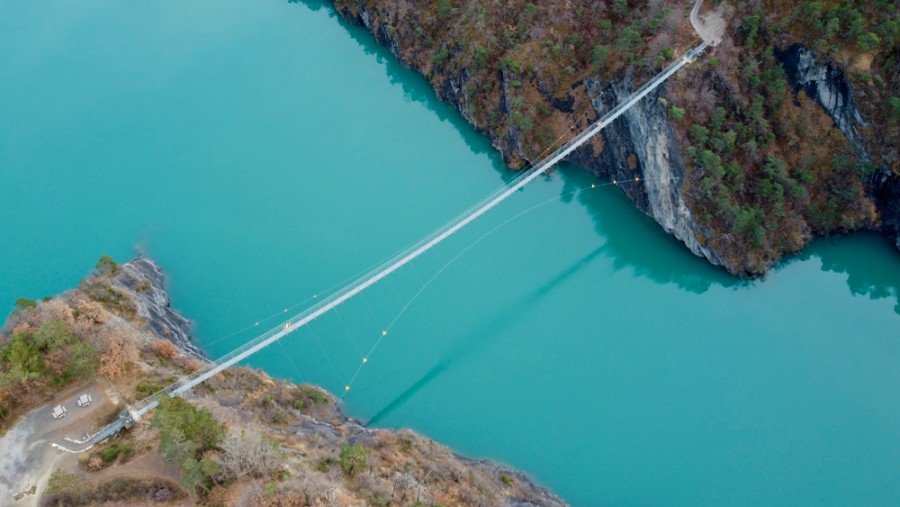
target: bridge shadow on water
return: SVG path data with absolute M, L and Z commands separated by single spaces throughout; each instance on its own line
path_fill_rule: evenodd
M 377 425 L 412 399 L 424 388 L 455 365 L 465 363 L 467 359 L 492 340 L 505 335 L 505 331 L 517 322 L 509 316 L 530 313 L 538 308 L 545 297 L 549 297 L 556 288 L 585 268 L 603 253 L 603 248 L 598 248 L 572 263 L 567 267 L 551 277 L 543 285 L 519 298 L 504 308 L 498 308 L 489 319 L 479 324 L 477 328 L 463 334 L 464 340 L 453 342 L 453 347 L 442 355 L 443 359 L 401 393 L 374 414 L 365 425 Z M 369 388 L 357 390 L 357 394 L 364 392 Z M 378 383 L 371 383 L 368 388 L 375 387 Z
M 643 277 L 660 284 L 674 284 L 684 291 L 701 294 L 716 286 L 738 290 L 761 282 L 740 279 L 690 253 L 680 241 L 665 233 L 653 219 L 643 214 L 620 192 L 583 192 L 567 196 L 572 190 L 590 185 L 595 179 L 582 171 L 563 170 L 564 185 L 561 192 L 563 202 L 577 201 L 583 205 L 593 220 L 596 232 L 606 240 L 603 247 L 592 255 L 609 257 L 615 270 L 630 269 L 636 276 Z M 817 240 L 799 254 L 788 258 L 773 268 L 773 273 L 797 261 L 806 261 L 813 257 L 821 258 L 823 271 L 846 273 L 848 288 L 853 295 L 866 295 L 872 299 L 891 298 L 897 302 L 895 308 L 900 314 L 900 267 L 896 255 L 883 239 L 874 234 L 857 234 L 846 238 Z M 511 181 L 517 174 L 507 169 L 488 139 L 462 118 L 455 108 L 441 101 L 424 77 L 400 63 L 389 50 L 376 42 L 374 36 L 363 27 L 353 25 L 338 15 L 329 0 L 287 0 L 291 3 L 300 4 L 314 12 L 326 11 L 368 55 L 373 55 L 384 68 L 390 82 L 401 87 L 407 100 L 421 104 L 443 121 L 451 122 L 473 153 L 489 155 L 494 169 L 505 182 Z M 869 259 L 868 254 L 874 255 L 877 259 Z
M 602 252 L 597 252 L 612 259 L 616 269 L 632 268 L 637 275 L 647 277 L 659 283 L 674 283 L 683 289 L 698 293 L 704 292 L 714 285 L 730 287 L 747 284 L 691 254 L 678 241 L 664 233 L 653 220 L 636 211 L 631 203 L 619 196 L 612 205 L 605 202 L 598 204 L 587 192 L 577 196 L 564 197 L 562 201 L 567 202 L 577 199 L 584 204 L 594 218 L 597 231 L 608 240 Z M 407 100 L 422 104 L 444 121 L 450 122 L 460 133 L 469 148 L 475 153 L 490 155 L 493 167 L 504 181 L 509 181 L 517 175 L 505 167 L 499 154 L 492 146 L 488 138 L 463 119 L 455 108 L 441 101 L 424 77 L 400 63 L 389 50 L 376 42 L 374 36 L 363 27 L 353 25 L 340 17 L 328 0 L 287 0 L 304 6 L 314 12 L 324 11 L 345 29 L 366 53 L 375 57 L 385 68 L 386 74 L 391 83 L 401 86 Z M 563 171 L 565 178 L 563 194 L 596 181 L 592 176 L 582 172 L 582 177 L 572 177 L 573 171 Z M 604 194 L 603 201 L 610 200 Z M 634 241 L 639 236 L 643 241 Z

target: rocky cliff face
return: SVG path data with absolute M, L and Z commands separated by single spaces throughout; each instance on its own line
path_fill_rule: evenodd
M 877 141 L 869 138 L 861 132 L 872 127 L 863 117 L 855 101 L 851 85 L 842 68 L 832 62 L 822 61 L 809 49 L 799 44 L 795 44 L 782 51 L 775 52 L 782 64 L 795 94 L 801 91 L 818 103 L 833 121 L 835 126 L 847 137 L 864 160 L 871 160 L 870 149 L 872 143 Z M 900 176 L 886 168 L 878 168 L 869 183 L 869 189 L 878 207 L 881 218 L 883 232 L 894 238 L 896 246 L 900 250 Z
M 148 505 L 163 502 L 171 506 L 208 505 L 249 505 L 267 507 L 318 505 L 448 505 L 566 507 L 566 503 L 516 470 L 490 461 L 468 459 L 435 442 L 408 430 L 386 430 L 364 425 L 342 414 L 338 399 L 318 387 L 277 380 L 260 371 L 235 366 L 224 371 L 184 394 L 192 410 L 177 409 L 185 424 L 194 429 L 209 417 L 224 434 L 207 436 L 216 442 L 198 450 L 196 441 L 163 456 L 161 425 L 138 423 L 107 441 L 85 447 L 81 436 L 107 424 L 120 402 L 133 403 L 198 370 L 200 352 L 190 341 L 189 321 L 170 308 L 161 268 L 149 258 L 139 258 L 119 266 L 110 260 L 75 289 L 16 310 L 0 333 L 0 346 L 13 340 L 33 349 L 41 361 L 32 363 L 40 374 L 0 385 L 0 449 L 12 449 L 21 455 L 0 471 L 0 505 L 12 505 L 14 495 L 26 491 L 28 505 Z M 71 413 L 58 424 L 47 415 L 55 404 L 67 405 Z M 33 335 L 39 331 L 59 341 L 42 351 L 34 344 Z M 76 408 L 75 397 L 87 391 L 95 399 L 90 409 Z M 52 452 L 48 442 L 67 448 L 68 452 Z M 7 374 L 11 365 L 0 359 L 0 373 Z M 143 421 L 151 420 L 165 407 L 159 407 Z M 200 470 L 191 467 L 200 459 L 206 465 Z
M 883 233 L 893 236 L 896 248 L 900 251 L 900 176 L 885 170 L 880 170 L 873 179 L 873 185 L 877 203 L 881 214 L 882 227 Z
M 640 209 L 655 219 L 665 231 L 682 241 L 696 255 L 704 257 L 715 265 L 724 265 L 717 253 L 711 248 L 700 243 L 698 239 L 700 229 L 681 193 L 685 169 L 680 155 L 681 149 L 662 104 L 661 89 L 634 106 L 602 132 L 605 148 L 598 159 L 580 151 L 571 161 L 602 177 L 626 182 L 640 177 L 636 184 L 624 183 L 620 186 Z M 626 98 L 634 88 L 631 78 L 612 84 L 589 80 L 586 87 L 595 111 L 606 111 Z
M 839 140 L 821 126 L 815 104 L 794 102 L 795 107 L 781 107 L 779 73 L 772 56 L 747 50 L 743 29 L 734 29 L 712 56 L 722 57 L 716 73 L 706 59 L 690 67 L 606 128 L 601 136 L 568 157 L 568 161 L 596 175 L 625 182 L 619 187 L 635 204 L 695 253 L 735 274 L 758 276 L 783 255 L 801 249 L 814 235 L 879 227 L 899 240 L 897 206 L 898 175 L 888 162 L 868 178 L 864 191 L 859 177 L 867 165 L 895 159 L 896 148 L 872 150 L 873 145 L 891 145 L 870 135 L 873 127 L 855 101 L 852 85 L 839 65 L 819 62 L 812 52 L 796 43 L 776 55 L 795 93 L 802 90 L 833 119 Z M 621 100 L 652 73 L 654 66 L 633 61 L 602 77 L 602 58 L 594 56 L 594 66 L 585 63 L 583 55 L 606 48 L 594 29 L 571 22 L 572 5 L 547 11 L 528 3 L 547 20 L 520 14 L 514 4 L 489 7 L 448 2 L 447 9 L 419 8 L 407 0 L 332 0 L 339 15 L 352 23 L 363 26 L 402 63 L 427 77 L 439 98 L 452 105 L 479 131 L 486 134 L 511 168 L 536 160 L 556 136 L 569 137 Z M 645 31 L 646 52 L 642 61 L 671 58 L 697 41 L 693 30 L 681 29 L 677 37 Z M 689 110 L 682 123 L 669 121 L 666 100 Z M 678 26 L 677 4 L 662 2 L 673 17 L 660 18 L 672 30 Z M 577 41 L 592 38 L 602 43 L 579 49 Z M 723 119 L 712 122 L 715 107 L 723 110 Z M 596 17 L 611 16 L 600 2 Z M 615 42 L 617 52 L 629 35 L 625 33 Z M 762 57 L 770 58 L 761 68 L 756 60 Z M 627 26 L 621 18 L 611 26 Z
M 204 354 L 193 342 L 191 335 L 191 322 L 173 309 L 165 285 L 165 276 L 160 268 L 153 260 L 143 257 L 137 258 L 120 266 L 119 271 L 113 279 L 112 284 L 130 296 L 137 308 L 138 315 L 147 321 L 149 330 L 157 337 L 171 341 L 186 353 L 197 358 L 204 359 Z
M 802 90 L 823 108 L 833 120 L 835 124 L 854 145 L 858 149 L 864 153 L 859 127 L 867 125 L 855 103 L 849 84 L 841 68 L 830 63 L 819 63 L 814 53 L 805 47 L 795 44 L 783 51 L 776 51 L 776 55 L 782 63 L 790 83 L 794 88 L 795 93 Z
M 682 241 L 694 254 L 704 257 L 716 265 L 728 267 L 713 249 L 700 243 L 698 238 L 703 236 L 681 194 L 681 186 L 684 170 L 679 145 L 659 98 L 665 92 L 661 89 L 631 109 L 602 132 L 602 140 L 587 144 L 568 157 L 567 161 L 584 169 L 599 177 L 622 181 L 621 189 L 640 209 L 656 220 L 665 231 Z M 502 136 L 480 125 L 474 116 L 467 92 L 472 77 L 468 69 L 463 68 L 442 76 L 442 83 L 434 90 L 441 100 L 455 106 L 463 117 L 480 131 L 490 136 L 493 145 L 508 164 L 518 160 L 529 160 L 519 129 L 512 127 Z M 613 83 L 593 80 L 577 83 L 570 94 L 558 96 L 552 92 L 554 83 L 537 81 L 536 89 L 554 110 L 567 114 L 575 112 L 576 95 L 586 95 L 593 110 L 593 118 L 580 118 L 574 125 L 576 130 L 585 126 L 628 96 L 634 90 L 634 77 L 630 75 L 624 81 Z M 353 8 L 337 5 L 339 14 L 352 23 L 363 26 L 373 33 L 378 43 L 390 49 L 392 54 L 413 70 L 423 72 L 422 65 L 405 50 L 407 43 L 399 39 L 396 31 L 388 30 L 384 19 L 390 17 L 390 12 L 374 11 L 365 1 L 354 2 Z M 518 76 L 505 69 L 497 73 L 500 86 L 499 115 L 511 115 L 510 89 Z
M 408 430 L 383 430 L 362 425 L 342 414 L 336 398 L 316 387 L 296 385 L 270 378 L 264 372 L 235 367 L 208 381 L 209 389 L 199 388 L 185 396 L 195 403 L 211 410 L 220 421 L 230 421 L 229 432 L 260 432 L 276 435 L 282 443 L 282 472 L 297 476 L 278 483 L 277 499 L 263 493 L 263 483 L 235 485 L 249 505 L 275 506 L 292 505 L 352 505 L 375 502 L 380 498 L 398 499 L 398 505 L 412 499 L 429 503 L 492 505 L 515 507 L 566 507 L 566 503 L 544 488 L 535 484 L 523 473 L 489 460 L 472 460 L 456 454 L 439 444 Z M 176 344 L 184 354 L 203 358 L 202 353 L 190 340 L 190 321 L 172 309 L 164 286 L 165 278 L 159 266 L 151 259 L 139 257 L 121 266 L 111 283 L 131 297 L 152 334 Z M 354 445 L 378 451 L 369 459 L 371 471 L 347 477 L 341 472 L 337 459 L 344 445 Z M 166 376 L 166 372 L 148 372 L 148 377 Z

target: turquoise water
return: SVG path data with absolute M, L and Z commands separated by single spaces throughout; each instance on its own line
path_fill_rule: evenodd
M 531 186 L 412 266 L 250 361 L 276 375 L 320 384 L 338 393 L 379 335 L 435 272 L 447 268 L 404 312 L 366 364 L 345 400 L 350 415 L 379 426 L 412 427 L 472 457 L 490 457 L 521 468 L 575 505 L 895 505 L 900 503 L 900 332 L 900 257 L 882 237 L 864 234 L 819 241 L 759 282 L 739 282 L 687 253 L 611 187 L 577 192 L 597 181 L 566 167 Z M 363 31 L 343 25 L 320 3 L 293 4 L 272 0 L 119 3 L 118 1 L 0 2 L 0 238 L 0 299 L 9 311 L 16 296 L 41 297 L 74 286 L 103 252 L 125 260 L 137 249 L 156 257 L 170 274 L 174 305 L 196 321 L 198 338 L 211 355 L 221 354 L 254 335 L 230 333 L 281 311 L 379 261 L 443 224 L 508 178 L 487 142 L 435 99 L 425 81 L 393 62 Z M 483 238 L 503 222 L 540 203 L 545 203 Z

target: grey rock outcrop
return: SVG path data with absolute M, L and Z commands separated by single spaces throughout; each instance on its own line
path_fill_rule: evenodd
M 784 68 L 789 81 L 794 88 L 795 93 L 802 90 L 824 109 L 838 127 L 864 157 L 868 157 L 864 148 L 858 126 L 867 126 L 854 101 L 850 86 L 842 68 L 829 62 L 820 63 L 814 53 L 801 45 L 793 45 L 785 50 L 776 53 Z
M 149 330 L 159 338 L 171 341 L 187 354 L 205 360 L 204 354 L 193 342 L 191 335 L 191 322 L 172 309 L 170 299 L 165 288 L 165 276 L 160 268 L 153 260 L 140 256 L 121 266 L 113 281 L 113 285 L 128 294 L 136 305 L 138 314 L 147 321 Z
M 679 145 L 656 93 L 635 106 L 602 132 L 605 149 L 597 154 L 589 143 L 569 156 L 566 160 L 600 177 L 628 181 L 638 176 L 641 182 L 620 186 L 627 196 L 644 212 L 656 220 L 666 232 L 681 240 L 695 254 L 706 258 L 715 265 L 723 265 L 721 258 L 710 248 L 701 244 L 696 233 L 699 228 L 681 194 L 681 184 L 684 172 Z M 472 116 L 465 91 L 470 75 L 466 68 L 446 76 L 444 85 L 434 90 L 441 100 L 452 105 L 478 130 L 490 136 L 493 145 L 507 161 L 526 158 L 520 145 L 518 132 L 512 127 L 501 139 L 477 125 Z M 352 23 L 366 27 L 375 37 L 378 43 L 388 48 L 395 57 L 413 70 L 422 72 L 415 63 L 404 57 L 402 41 L 398 40 L 394 32 L 376 26 L 365 2 L 358 2 L 359 13 L 338 9 L 339 14 Z M 629 95 L 633 88 L 633 77 L 614 84 L 591 80 L 583 84 L 587 93 L 591 98 L 598 117 Z M 500 70 L 499 77 L 501 90 L 500 115 L 510 114 L 506 101 L 506 86 L 511 79 L 505 70 Z M 563 112 L 571 112 L 574 100 L 570 95 L 567 100 L 552 96 L 548 91 L 547 98 L 553 107 Z
M 643 211 L 657 221 L 664 230 L 684 243 L 690 251 L 735 274 L 754 274 L 734 265 L 707 240 L 721 233 L 699 227 L 683 194 L 684 165 L 681 156 L 681 146 L 658 98 L 665 95 L 664 87 L 647 97 L 602 132 L 604 149 L 597 148 L 598 143 L 590 143 L 569 156 L 567 161 L 603 178 L 629 181 L 639 175 L 641 184 L 621 185 L 622 191 Z M 841 66 L 830 62 L 819 62 L 815 54 L 803 46 L 796 45 L 776 52 L 796 93 L 803 90 L 827 112 L 837 127 L 851 141 L 865 162 L 871 159 L 865 147 L 875 142 L 866 138 L 870 129 L 855 101 L 850 83 Z M 514 121 L 506 131 L 496 130 L 475 121 L 467 92 L 471 75 L 470 68 L 449 67 L 439 71 L 441 78 L 434 86 L 437 96 L 457 109 L 463 117 L 480 132 L 486 134 L 507 163 L 514 166 L 528 160 Z M 403 20 L 396 13 L 372 3 L 358 0 L 336 9 L 338 14 L 351 23 L 363 26 L 405 66 L 426 76 L 435 72 L 421 56 L 414 53 L 415 44 L 402 38 L 394 27 Z M 552 83 L 542 83 L 539 77 L 535 86 L 553 108 L 564 113 L 572 112 L 576 88 L 583 86 L 598 117 L 634 90 L 634 76 L 629 74 L 617 82 L 590 81 L 574 83 L 572 93 L 564 97 L 554 96 Z M 869 182 L 869 193 L 878 204 L 883 231 L 900 241 L 900 212 L 896 200 L 896 188 L 900 186 L 898 175 L 881 168 Z M 519 78 L 508 69 L 497 70 L 500 93 L 497 113 L 501 120 L 511 115 L 506 84 Z
M 882 170 L 877 173 L 873 179 L 874 193 L 881 218 L 883 232 L 894 237 L 895 246 L 900 250 L 900 176 L 892 173 L 886 170 Z
M 819 104 L 833 121 L 835 126 L 850 140 L 862 159 L 867 161 L 871 158 L 866 146 L 867 141 L 859 128 L 870 126 L 863 117 L 853 98 L 853 91 L 843 69 L 832 62 L 823 62 L 809 49 L 800 45 L 793 45 L 782 51 L 776 51 L 776 55 L 783 66 L 788 79 L 794 89 L 795 94 L 802 91 Z M 881 219 L 883 233 L 893 237 L 898 250 L 900 248 L 900 177 L 886 168 L 879 168 L 869 182 L 870 191 L 877 205 Z
M 724 265 L 717 253 L 698 241 L 696 232 L 699 228 L 681 192 L 685 170 L 680 153 L 680 147 L 659 98 L 661 92 L 657 91 L 633 107 L 602 131 L 605 148 L 598 159 L 588 150 L 579 150 L 570 160 L 600 177 L 629 182 L 639 176 L 638 184 L 623 184 L 622 189 L 640 209 L 652 217 L 668 233 L 680 240 L 696 255 L 704 257 L 716 265 Z M 611 84 L 589 80 L 585 85 L 598 116 L 607 111 L 630 95 L 633 88 L 633 81 L 630 77 L 621 82 Z

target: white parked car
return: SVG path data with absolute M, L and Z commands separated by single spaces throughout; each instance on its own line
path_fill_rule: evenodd
M 66 415 L 67 411 L 65 407 L 61 405 L 58 405 L 53 409 L 52 414 L 53 418 L 57 419 L 61 419 L 62 418 Z
M 91 404 L 92 400 L 92 397 L 88 394 L 83 394 L 78 398 L 77 403 L 79 407 L 85 407 Z

